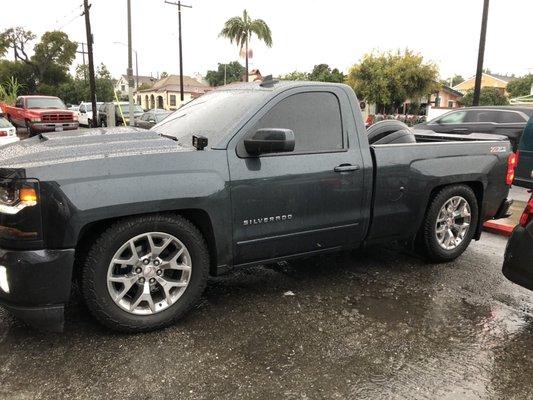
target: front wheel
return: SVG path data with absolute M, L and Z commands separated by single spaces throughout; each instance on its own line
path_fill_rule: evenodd
M 478 221 L 478 205 L 476 197 L 471 188 L 465 185 L 453 185 L 441 189 L 433 198 L 427 210 L 421 231 L 421 241 L 425 253 L 432 262 L 446 262 L 454 260 L 464 252 L 473 238 Z
M 209 254 L 203 237 L 196 227 L 183 217 L 176 215 L 152 215 L 127 219 L 114 224 L 97 239 L 89 251 L 83 266 L 82 277 L 82 294 L 91 312 L 101 323 L 114 330 L 126 332 L 142 332 L 161 328 L 178 320 L 200 297 L 206 285 L 209 268 Z
M 28 137 L 30 137 L 34 136 L 34 134 L 31 128 L 31 125 L 29 121 L 27 119 L 25 122 L 25 126 Z

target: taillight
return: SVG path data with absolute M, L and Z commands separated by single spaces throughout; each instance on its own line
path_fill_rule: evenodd
M 533 194 L 532 194 L 521 217 L 519 221 L 519 224 L 524 227 L 530 222 L 533 221 Z
M 8 132 L 6 131 L 0 131 L 0 137 L 4 137 L 8 136 Z
M 510 186 L 513 182 L 515 174 L 515 169 L 518 163 L 519 152 L 515 153 L 511 153 L 508 159 L 508 165 L 506 177 L 506 184 Z

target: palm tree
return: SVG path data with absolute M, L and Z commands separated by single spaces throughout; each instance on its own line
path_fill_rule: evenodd
M 245 48 L 245 57 L 246 83 L 248 80 L 249 73 L 248 56 L 248 49 L 249 41 L 254 33 L 260 41 L 261 39 L 268 47 L 272 47 L 272 40 L 271 31 L 267 24 L 261 19 L 252 20 L 249 15 L 246 9 L 243 12 L 242 17 L 238 16 L 230 18 L 225 22 L 224 27 L 219 35 L 220 36 L 228 38 L 231 43 L 236 42 L 240 49 Z

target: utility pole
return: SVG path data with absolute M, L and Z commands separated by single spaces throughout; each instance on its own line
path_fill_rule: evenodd
M 133 79 L 132 56 L 132 46 L 131 23 L 131 0 L 127 0 L 127 11 L 128 33 L 128 66 L 127 70 L 128 84 L 128 89 L 129 111 L 129 125 L 134 127 L 134 118 L 133 95 L 133 89 L 134 83 Z
M 481 83 L 483 70 L 483 66 L 485 47 L 487 26 L 488 18 L 489 0 L 484 0 L 482 19 L 480 36 L 479 49 L 478 54 L 477 67 L 473 100 L 473 105 L 478 107 L 480 98 Z
M 165 0 L 165 3 L 178 6 L 178 26 L 179 34 L 178 32 L 179 50 L 179 60 L 180 82 L 180 98 L 182 103 L 184 100 L 184 95 L 183 74 L 183 69 L 182 48 L 182 44 L 181 21 L 181 7 L 193 8 L 191 7 L 193 6 L 181 4 L 181 0 L 176 3 Z
M 96 93 L 95 76 L 94 70 L 93 51 L 93 38 L 91 30 L 89 10 L 91 6 L 88 4 L 88 0 L 84 0 L 83 6 L 84 10 L 82 14 L 85 18 L 87 42 L 89 70 L 89 80 L 91 96 L 92 112 L 92 127 L 96 127 L 97 125 Z

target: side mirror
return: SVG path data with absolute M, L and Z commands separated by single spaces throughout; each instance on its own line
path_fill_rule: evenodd
M 266 128 L 257 130 L 250 138 L 244 140 L 244 145 L 247 153 L 253 156 L 257 156 L 261 154 L 284 152 L 290 152 L 294 150 L 295 146 L 295 139 L 293 131 L 289 129 Z

